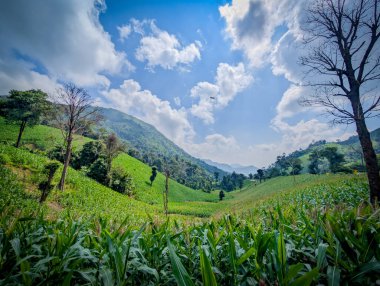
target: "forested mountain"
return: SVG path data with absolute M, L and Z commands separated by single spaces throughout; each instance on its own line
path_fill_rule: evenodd
M 187 153 L 164 136 L 153 126 L 142 121 L 134 117 L 110 108 L 101 108 L 100 110 L 105 119 L 102 122 L 102 127 L 109 131 L 116 132 L 114 133 L 127 143 L 128 147 L 128 153 L 132 156 L 151 166 L 156 166 L 160 172 L 166 168 L 170 168 L 171 176 L 179 182 L 195 189 L 206 189 L 210 188 L 214 176 L 214 172 L 218 172 L 221 177 L 226 174 L 226 172 L 199 159 L 195 158 Z

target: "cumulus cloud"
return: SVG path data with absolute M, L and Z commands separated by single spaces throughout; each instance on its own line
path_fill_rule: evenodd
M 230 158 L 231 154 L 237 154 L 241 149 L 236 139 L 232 136 L 225 136 L 221 134 L 216 133 L 208 135 L 204 138 L 203 142 L 197 144 L 193 142 L 184 147 L 188 150 L 194 155 L 200 158 L 213 160 L 219 162 L 221 161 L 228 162 L 233 158 Z
M 272 40 L 277 28 L 284 25 L 295 30 L 300 26 L 296 23 L 301 5 L 305 1 L 287 0 L 282 1 L 268 0 L 233 0 L 231 4 L 227 4 L 219 8 L 220 13 L 226 22 L 225 34 L 227 38 L 231 39 L 232 43 L 232 49 L 242 50 L 250 62 L 253 67 L 258 67 L 267 62 L 275 43 Z
M 237 94 L 247 88 L 253 80 L 253 77 L 246 71 L 243 63 L 239 63 L 238 65 L 234 66 L 224 63 L 220 63 L 218 66 L 214 83 L 204 82 L 200 82 L 190 90 L 190 95 L 191 97 L 200 99 L 197 104 L 193 104 L 190 110 L 192 115 L 202 119 L 205 124 L 209 124 L 214 123 L 214 118 L 213 113 L 215 109 L 220 109 L 225 107 L 234 99 Z
M 180 146 L 184 146 L 186 142 L 191 142 L 195 134 L 192 126 L 187 118 L 187 113 L 184 108 L 178 109 L 172 108 L 168 101 L 162 100 L 148 90 L 142 89 L 139 83 L 131 79 L 129 79 L 124 81 L 120 87 L 103 92 L 107 105 L 134 116 L 154 126 L 169 139 Z
M 131 64 L 128 62 L 124 53 L 116 51 L 109 34 L 105 32 L 99 21 L 99 14 L 106 5 L 101 1 L 88 0 L 78 1 L 73 0 L 47 1 L 39 0 L 33 1 L 21 0 L 19 1 L 6 1 L 0 10 L 0 39 L 2 46 L 0 51 L 2 64 L 9 69 L 1 71 L 6 75 L 12 73 L 18 76 L 21 82 L 26 79 L 40 80 L 47 76 L 51 79 L 57 78 L 74 82 L 84 86 L 101 85 L 106 86 L 110 83 L 104 73 L 116 73 L 125 68 L 132 68 Z M 1 85 L 8 85 L 13 84 L 3 75 Z M 18 70 L 9 70 L 10 62 L 17 63 Z M 42 67 L 44 76 L 40 70 L 36 71 L 36 67 Z M 17 84 L 14 88 L 18 88 Z
M 176 36 L 158 28 L 153 20 L 147 20 L 139 21 L 135 19 L 131 20 L 133 30 L 141 35 L 140 44 L 135 53 L 136 59 L 142 62 L 146 62 L 148 70 L 152 70 L 156 67 L 159 66 L 164 69 L 170 70 L 178 67 L 179 68 L 187 66 L 196 60 L 201 60 L 201 54 L 200 50 L 202 45 L 198 40 L 188 45 L 183 45 Z
M 119 36 L 121 41 L 123 41 L 129 37 L 129 36 L 132 32 L 132 30 L 131 25 L 122 25 L 124 26 L 117 27 L 117 28 L 119 32 Z

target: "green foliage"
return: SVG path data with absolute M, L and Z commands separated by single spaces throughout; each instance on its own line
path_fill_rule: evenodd
M 150 177 L 150 184 L 152 187 L 153 182 L 155 179 L 157 175 L 157 169 L 156 167 L 152 167 L 152 173 Z
M 222 189 L 219 193 L 219 200 L 222 201 L 225 196 L 224 192 L 223 191 Z
M 327 159 L 329 162 L 330 167 L 330 171 L 334 173 L 338 172 L 342 169 L 342 165 L 345 160 L 344 159 L 344 155 L 340 153 L 338 153 L 338 151 L 337 147 L 325 147 L 327 148 L 323 149 L 321 153 L 323 157 L 327 158 Z
M 0 154 L 0 163 L 1 165 L 5 165 L 11 162 L 11 161 L 10 157 L 6 154 Z
M 108 170 L 108 165 L 104 157 L 100 157 L 91 165 L 87 174 L 89 177 L 104 185 L 108 185 L 109 181 Z
M 33 90 L 23 91 L 11 90 L 6 100 L 2 106 L 2 111 L 6 119 L 10 122 L 18 122 L 25 121 L 31 126 L 38 124 L 44 109 L 48 107 L 47 94 L 39 90 Z
M 11 90 L 6 100 L 0 105 L 1 109 L 1 114 L 6 117 L 7 122 L 15 123 L 20 125 L 20 127 L 16 147 L 19 147 L 20 140 L 26 126 L 33 126 L 39 123 L 41 117 L 43 113 L 48 108 L 49 104 L 47 100 L 47 94 L 39 90 L 33 90 L 23 91 Z
M 52 281 L 57 284 L 69 283 L 82 284 L 89 283 L 93 284 L 156 285 L 256 285 L 260 283 L 264 285 L 374 285 L 380 272 L 379 263 L 380 254 L 377 246 L 380 242 L 380 212 L 363 202 L 362 197 L 368 190 L 360 181 L 350 180 L 338 187 L 320 186 L 274 198 L 277 203 L 267 199 L 255 215 L 251 212 L 240 217 L 229 215 L 213 220 L 194 225 L 182 224 L 175 221 L 158 224 L 152 219 L 138 229 L 131 227 L 127 218 L 122 224 L 110 224 L 104 219 L 76 220 L 68 216 L 56 221 L 44 220 L 41 215 L 20 214 L 16 216 L 7 209 L 0 209 L 1 244 L 0 280 L 2 284 L 35 284 Z
M 135 187 L 132 176 L 122 168 L 114 168 L 111 172 L 110 177 L 111 175 L 111 182 L 110 187 L 114 190 L 120 193 L 125 194 L 131 197 L 134 193 Z
M 77 157 L 75 164 L 78 165 L 78 169 L 84 166 L 88 167 L 96 161 L 101 155 L 103 151 L 103 144 L 99 141 L 90 141 L 86 143 L 85 143 L 82 148 Z M 63 160 L 63 155 L 62 158 Z

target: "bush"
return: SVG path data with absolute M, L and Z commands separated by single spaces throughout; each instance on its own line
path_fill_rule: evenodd
M 90 177 L 94 179 L 100 183 L 104 185 L 108 185 L 109 179 L 108 177 L 107 164 L 104 158 L 102 157 L 100 158 L 99 158 L 90 166 L 89 170 L 90 171 L 86 174 Z
M 78 166 L 77 170 L 78 169 L 84 166 L 89 166 L 95 162 L 101 155 L 103 150 L 103 146 L 101 142 L 99 141 L 91 141 L 84 144 L 82 149 L 79 153 L 76 159 L 76 165 Z
M 5 164 L 9 164 L 11 161 L 10 157 L 6 154 L 0 154 L 0 164 L 5 165 Z
M 123 194 L 127 194 L 128 196 L 132 196 L 134 191 L 135 187 L 132 176 L 127 172 L 124 170 L 120 168 L 116 168 L 111 171 L 111 188 L 116 191 Z
M 55 145 L 48 153 L 48 157 L 53 160 L 56 160 L 62 163 L 64 162 L 64 156 L 65 152 L 64 147 L 60 145 Z

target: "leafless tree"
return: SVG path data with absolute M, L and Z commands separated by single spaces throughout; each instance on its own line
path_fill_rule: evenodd
M 367 118 L 379 116 L 380 106 L 380 96 L 378 92 L 378 81 L 380 77 L 380 40 L 380 0 L 316 0 L 308 9 L 308 17 L 303 26 L 307 36 L 305 40 L 310 49 L 309 55 L 301 58 L 301 64 L 307 68 L 308 85 L 315 87 L 316 92 L 313 96 L 303 99 L 304 104 L 325 107 L 326 111 L 334 117 L 333 123 L 355 123 L 366 165 L 370 191 L 370 199 L 373 204 L 380 199 L 380 186 L 379 167 L 366 123 Z
M 77 86 L 71 83 L 67 83 L 57 91 L 57 95 L 55 99 L 57 108 L 53 115 L 56 122 L 61 131 L 64 138 L 65 153 L 64 156 L 64 165 L 59 185 L 59 189 L 63 191 L 68 167 L 70 162 L 72 151 L 72 143 L 74 138 L 74 134 L 79 134 L 91 125 L 97 122 L 101 119 L 98 108 L 91 106 L 93 103 L 92 99 L 85 89 L 77 87 Z

